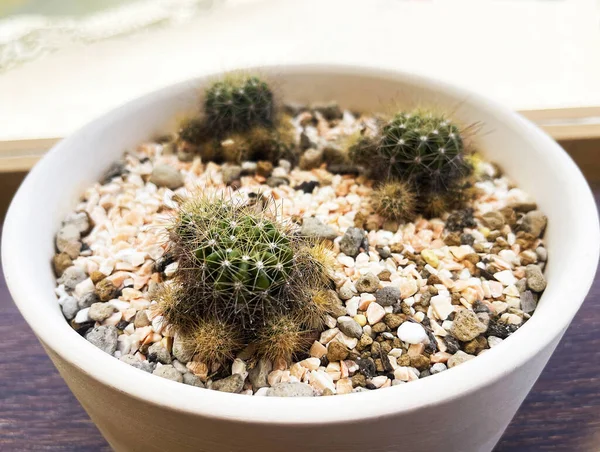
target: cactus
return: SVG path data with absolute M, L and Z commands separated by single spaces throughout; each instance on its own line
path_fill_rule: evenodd
M 211 364 L 224 362 L 232 357 L 234 351 L 256 342 L 259 356 L 289 358 L 305 346 L 304 333 L 322 327 L 325 312 L 314 310 L 312 294 L 328 284 L 332 262 L 325 246 L 312 243 L 297 234 L 293 224 L 279 222 L 267 207 L 224 199 L 201 196 L 188 200 L 182 204 L 170 229 L 170 252 L 178 264 L 178 270 L 158 296 L 161 312 L 173 327 L 192 342 L 203 360 Z M 206 338 L 218 328 L 233 330 L 221 335 L 227 339 L 221 346 L 223 353 L 217 352 Z
M 275 118 L 275 112 L 274 95 L 267 83 L 257 77 L 240 75 L 241 76 L 230 76 L 214 83 L 206 90 L 204 104 L 204 111 L 208 127 L 220 135 L 247 130 L 256 125 L 271 126 Z
M 374 190 L 372 194 L 372 202 L 375 212 L 382 216 L 383 218 L 391 220 L 400 221 L 410 220 L 414 216 L 416 208 L 416 197 L 409 183 L 401 181 L 394 181 L 385 183 Z
M 412 113 L 403 112 L 398 114 L 383 127 L 380 140 L 377 147 L 378 160 L 384 165 L 387 170 L 389 178 L 411 179 L 420 185 L 435 190 L 442 190 L 455 180 L 461 177 L 464 172 L 463 152 L 464 148 L 463 141 L 458 127 L 442 116 L 417 111 Z
M 365 135 L 361 133 L 356 133 L 351 135 L 346 145 L 348 150 L 348 154 L 349 158 L 353 163 L 370 168 L 374 171 L 377 170 L 372 166 L 380 160 L 375 158 L 377 155 L 377 138 L 369 135 Z

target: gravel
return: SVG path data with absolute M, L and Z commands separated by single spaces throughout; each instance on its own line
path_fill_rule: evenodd
M 222 392 L 234 393 L 238 393 L 242 390 L 244 383 L 244 378 L 238 374 L 234 374 L 221 380 L 215 381 L 212 384 L 211 389 L 216 390 Z
M 172 365 L 162 365 L 164 366 L 157 367 L 152 373 L 157 376 L 170 380 L 178 382 L 183 384 L 183 378 L 182 374 L 175 369 Z
M 545 278 L 539 266 L 532 264 L 526 267 L 525 272 L 527 280 L 527 287 L 535 292 L 541 292 L 545 290 L 547 283 Z
M 284 382 L 282 383 L 277 383 L 267 390 L 266 395 L 272 397 L 313 397 L 315 394 L 313 388 L 309 385 L 304 383 L 296 382 Z
M 376 302 L 382 306 L 392 306 L 398 303 L 400 299 L 401 294 L 399 289 L 392 286 L 388 286 L 383 288 L 376 291 L 375 294 Z
M 67 291 L 73 291 L 78 284 L 86 279 L 87 275 L 84 270 L 80 267 L 76 266 L 72 266 L 63 271 L 62 275 L 58 280 L 58 284 L 63 284 Z
M 184 184 L 184 178 L 180 171 L 170 165 L 160 164 L 155 166 L 151 173 L 149 181 L 153 183 L 159 187 L 166 187 L 170 189 L 174 190 L 183 186 Z
M 368 246 L 365 247 L 366 237 L 365 231 L 362 229 L 354 227 L 350 227 L 344 234 L 340 242 L 340 250 L 348 256 L 355 257 L 359 254 L 361 247 L 368 248 Z
M 85 337 L 88 341 L 103 351 L 111 355 L 116 351 L 117 343 L 118 331 L 115 326 L 110 325 L 108 326 L 100 326 L 90 329 Z
M 325 224 L 320 220 L 316 218 L 312 217 L 308 217 L 303 219 L 301 230 L 301 234 L 306 237 L 314 237 L 320 239 L 334 240 L 336 236 L 337 238 L 337 233 L 332 227 Z

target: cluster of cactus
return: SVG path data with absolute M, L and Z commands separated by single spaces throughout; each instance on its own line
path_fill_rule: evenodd
M 245 160 L 264 160 L 276 163 L 281 159 L 288 159 L 294 164 L 297 160 L 296 137 L 289 117 L 278 113 L 274 93 L 266 82 L 255 76 L 249 75 L 228 75 L 224 79 L 216 81 L 205 90 L 202 115 L 183 121 L 177 135 L 178 147 L 185 149 L 192 149 L 206 161 L 225 162 L 238 164 Z
M 329 251 L 321 244 L 313 243 L 297 234 L 293 225 L 278 221 L 269 205 L 262 207 L 228 199 L 199 196 L 186 201 L 182 204 L 170 229 L 170 253 L 178 263 L 178 270 L 162 291 L 159 300 L 162 313 L 189 345 L 209 364 L 223 364 L 233 358 L 236 352 L 250 345 L 255 346 L 257 357 L 290 360 L 295 353 L 304 351 L 311 332 L 322 327 L 328 309 L 318 302 L 319 290 L 328 284 L 330 268 Z
M 360 136 L 349 149 L 349 155 L 353 162 L 366 168 L 373 177 L 384 182 L 372 192 L 375 211 L 385 218 L 396 220 L 409 220 L 415 212 L 436 217 L 463 202 L 464 192 L 461 187 L 470 169 L 465 157 L 465 144 L 459 127 L 443 116 L 426 111 L 418 110 L 411 112 L 400 112 L 387 121 L 375 137 Z

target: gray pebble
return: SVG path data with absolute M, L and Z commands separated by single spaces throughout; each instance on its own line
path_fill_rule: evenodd
M 362 327 L 353 319 L 349 317 L 339 317 L 337 321 L 339 330 L 349 337 L 353 337 L 359 339 L 360 339 L 363 333 Z
M 244 383 L 244 378 L 239 374 L 234 374 L 226 378 L 216 381 L 212 383 L 211 389 L 216 390 L 222 392 L 234 393 L 238 393 L 242 390 Z
M 502 213 L 495 211 L 491 211 L 486 213 L 482 217 L 482 221 L 489 229 L 493 230 L 497 230 L 501 228 L 505 223 L 505 219 Z
M 140 328 L 144 327 L 149 326 L 151 322 L 150 321 L 145 310 L 141 310 L 136 313 L 134 320 L 134 325 L 136 328 Z
M 77 301 L 74 297 L 70 296 L 63 300 L 61 308 L 64 315 L 67 320 L 72 320 L 80 309 Z
M 84 294 L 83 294 L 79 300 L 78 303 L 80 308 L 82 309 L 87 308 L 93 306 L 91 305 L 100 301 L 100 300 L 96 292 L 88 292 Z
M 515 283 L 515 286 L 519 292 L 524 292 L 526 289 L 526 285 L 527 281 L 526 278 L 523 278 L 521 279 Z
M 547 251 L 545 247 L 539 247 L 536 249 L 536 253 L 538 257 L 538 260 L 542 262 L 546 262 L 547 260 Z
M 91 228 L 90 219 L 86 212 L 73 212 L 67 216 L 63 222 L 63 226 L 64 225 L 70 224 L 75 226 L 81 235 L 85 235 L 89 232 Z
M 400 299 L 401 294 L 399 288 L 388 286 L 378 290 L 375 292 L 376 302 L 382 306 L 392 306 L 398 303 Z
M 58 232 L 56 236 L 56 246 L 59 252 L 64 252 L 74 259 L 79 256 L 82 244 L 80 241 L 80 233 L 77 227 L 72 224 L 65 224 Z
M 101 322 L 105 320 L 112 315 L 115 310 L 113 306 L 107 303 L 98 302 L 91 305 L 89 310 L 88 315 L 91 319 L 96 321 Z
M 527 287 L 535 292 L 542 292 L 546 287 L 546 280 L 539 266 L 534 264 L 531 264 L 526 267 L 525 271 L 527 280 Z
M 371 293 L 375 292 L 379 288 L 380 282 L 379 278 L 372 273 L 368 273 L 359 277 L 359 278 L 355 284 L 356 289 L 360 293 L 365 293 L 363 292 Z
M 361 246 L 364 246 L 366 238 L 365 230 L 359 228 L 353 227 L 349 227 L 343 236 L 340 242 L 340 250 L 345 254 L 349 256 L 355 257 L 359 254 Z
M 256 173 L 257 169 L 257 163 L 252 161 L 244 161 L 241 166 L 243 175 L 244 174 L 252 174 Z
M 298 382 L 284 382 L 282 383 L 277 383 L 272 387 L 267 390 L 266 396 L 277 397 L 311 397 L 315 395 L 312 387 L 307 384 Z
M 184 182 L 184 178 L 180 171 L 173 167 L 169 165 L 164 164 L 160 164 L 155 166 L 151 174 L 149 181 L 153 183 L 159 187 L 166 187 L 170 189 L 174 190 L 183 186 Z
M 348 300 L 352 298 L 352 297 L 356 295 L 350 288 L 346 286 L 343 286 L 338 289 L 338 294 L 340 299 L 344 300 Z
M 234 181 L 240 179 L 242 172 L 242 167 L 235 165 L 227 165 L 222 167 L 222 173 L 223 183 L 228 185 Z
M 531 291 L 527 290 L 523 292 L 522 291 L 520 299 L 521 310 L 526 313 L 530 314 L 536 309 L 537 303 L 534 295 Z
M 436 363 L 430 368 L 430 372 L 432 376 L 433 375 L 441 372 L 447 370 L 447 366 L 443 363 Z
M 278 177 L 272 176 L 267 179 L 266 184 L 267 185 L 273 188 L 278 187 L 282 185 L 289 185 L 289 181 L 287 178 L 283 177 Z
M 200 387 L 201 388 L 205 388 L 204 384 L 199 377 L 190 372 L 188 372 L 183 374 L 183 383 L 192 386 Z
M 189 371 L 186 366 L 186 365 L 175 359 L 176 360 L 173 360 L 171 364 L 181 373 L 184 374 L 189 372 Z
M 391 251 L 388 245 L 383 247 L 381 247 L 377 248 L 377 252 L 378 252 L 381 259 L 386 259 L 390 257 L 391 255 Z
M 95 327 L 88 331 L 85 337 L 88 341 L 108 354 L 113 355 L 117 347 L 117 343 L 118 331 L 115 326 L 110 325 L 108 326 L 101 326 Z
M 163 364 L 171 364 L 172 360 L 171 355 L 168 351 L 160 342 L 156 342 L 151 345 L 148 349 L 148 359 L 152 361 L 157 361 Z
M 194 354 L 194 350 L 186 347 L 185 343 L 180 335 L 176 335 L 173 341 L 172 352 L 174 357 L 180 362 L 185 364 L 191 360 Z
M 76 285 L 83 281 L 87 278 L 87 274 L 81 267 L 75 266 L 71 266 L 64 271 L 62 276 L 58 280 L 58 284 L 63 284 L 67 291 L 73 291 Z
M 272 363 L 270 360 L 262 358 L 256 364 L 253 368 L 249 370 L 248 378 L 253 387 L 255 391 L 263 387 L 268 387 L 269 385 L 267 380 L 268 376 L 272 369 Z
M 547 224 L 547 218 L 541 211 L 537 210 L 533 210 L 525 214 L 521 223 L 521 230 L 530 233 L 536 237 L 540 237 L 542 236 Z
M 315 237 L 315 238 L 332 240 L 336 238 L 337 234 L 335 230 L 318 219 L 314 217 L 308 217 L 303 219 L 303 223 L 301 229 L 301 235 L 308 237 Z
M 120 360 L 136 368 L 149 373 L 153 372 L 156 366 L 155 364 L 150 362 L 146 360 L 142 360 L 136 356 L 132 354 L 129 354 L 121 356 Z
M 166 379 L 178 382 L 183 382 L 183 378 L 181 373 L 176 370 L 172 365 L 165 365 L 158 367 L 153 371 L 153 375 L 156 375 Z
M 278 163 L 278 166 L 282 168 L 288 173 L 291 171 L 291 166 L 292 168 L 291 162 L 285 159 L 280 159 Z

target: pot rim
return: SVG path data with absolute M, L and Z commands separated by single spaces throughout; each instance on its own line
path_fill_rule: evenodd
M 220 73 L 215 73 L 178 83 L 149 93 L 99 117 L 53 147 L 27 176 L 14 198 L 7 213 L 2 236 L 2 261 L 15 264 L 3 267 L 7 284 L 15 303 L 36 335 L 46 347 L 97 381 L 135 398 L 176 411 L 198 416 L 241 422 L 293 425 L 349 422 L 410 412 L 423 407 L 447 403 L 469 392 L 479 390 L 492 384 L 537 355 L 562 335 L 581 305 L 593 281 L 600 253 L 600 231 L 595 201 L 590 189 L 579 169 L 562 148 L 541 130 L 520 115 L 497 103 L 473 92 L 422 76 L 399 71 L 383 70 L 376 67 L 345 65 L 300 64 L 296 65 L 247 68 L 266 72 L 273 71 L 282 76 L 299 73 L 329 75 L 375 76 L 400 82 L 404 81 L 465 98 L 477 108 L 492 112 L 495 117 L 526 135 L 531 145 L 544 149 L 548 159 L 554 159 L 577 197 L 577 217 L 572 218 L 576 265 L 565 265 L 563 277 L 549 283 L 543 297 L 544 303 L 553 304 L 569 299 L 570 303 L 562 303 L 562 318 L 551 317 L 551 311 L 537 313 L 521 328 L 500 344 L 474 359 L 448 371 L 405 384 L 379 390 L 332 397 L 297 398 L 247 397 L 194 387 L 160 378 L 137 369 L 101 351 L 76 333 L 65 321 L 48 323 L 43 313 L 45 301 L 40 300 L 27 271 L 27 260 L 20 252 L 27 238 L 18 224 L 33 194 L 29 188 L 35 179 L 43 178 L 49 162 L 60 160 L 62 151 L 97 122 L 105 121 L 122 110 L 145 103 L 154 98 L 172 95 L 183 87 L 209 80 Z M 575 289 L 568 281 L 578 281 Z

